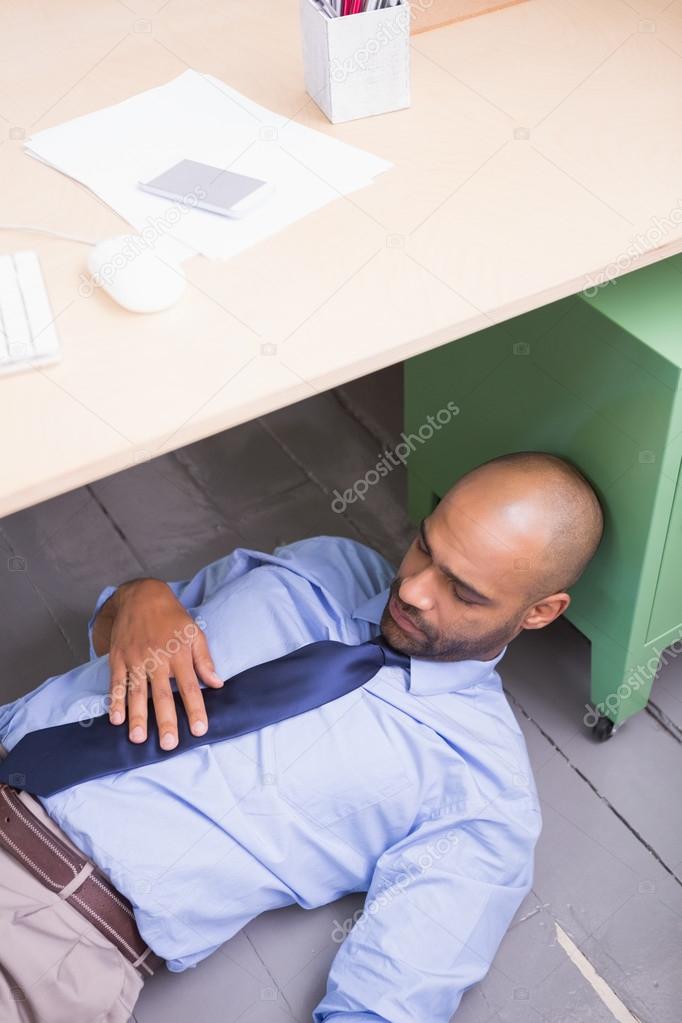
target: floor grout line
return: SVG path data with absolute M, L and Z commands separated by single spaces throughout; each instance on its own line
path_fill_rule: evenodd
M 344 389 L 343 384 L 332 392 L 336 401 L 346 414 L 353 418 L 356 422 L 381 449 L 392 448 L 396 445 L 396 439 L 392 437 L 389 431 L 384 429 L 367 415 L 363 413 L 362 409 Z
M 245 516 L 262 506 L 263 498 L 259 497 L 249 501 L 241 508 L 230 515 L 217 501 L 210 487 L 206 485 L 199 472 L 190 458 L 186 460 L 183 456 L 184 449 L 193 445 L 188 445 L 170 453 L 184 474 L 226 526 L 239 534 L 239 525 Z M 274 501 L 305 484 L 305 481 L 297 481 L 270 496 L 267 500 Z M 251 421 L 263 428 L 262 419 L 256 419 Z M 225 434 L 230 431 L 220 431 Z
M 682 880 L 647 841 L 639 833 L 616 808 L 606 796 L 602 794 L 596 786 L 570 759 L 552 738 L 526 710 L 516 697 L 504 688 L 505 694 L 519 709 L 526 719 L 534 725 L 543 736 L 561 756 L 567 764 L 622 823 L 638 841 L 682 888 Z
M 142 571 L 146 571 L 148 566 L 145 560 L 132 542 L 127 536 L 112 514 L 89 483 L 83 489 L 87 491 L 116 534 L 120 539 L 137 563 Z
M 665 714 L 657 704 L 650 699 L 644 710 L 652 716 L 657 723 L 675 739 L 678 743 L 682 743 L 682 729 Z
M 275 989 L 279 994 L 283 1001 L 287 1011 L 295 1023 L 300 1023 L 291 1006 L 283 990 L 272 973 L 268 965 L 248 933 L 245 927 L 242 932 L 257 958 L 271 980 Z
M 311 482 L 328 497 L 328 492 L 322 480 L 317 477 L 313 470 L 308 467 L 302 459 L 297 456 L 293 450 L 270 426 L 265 419 L 261 418 L 259 422 L 261 426 L 291 462 L 304 473 L 308 481 Z

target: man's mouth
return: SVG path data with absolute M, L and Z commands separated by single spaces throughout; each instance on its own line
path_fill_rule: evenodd
M 396 601 L 395 597 L 391 597 L 389 604 L 389 612 L 395 623 L 404 631 L 416 635 L 423 636 L 424 634 L 400 609 Z

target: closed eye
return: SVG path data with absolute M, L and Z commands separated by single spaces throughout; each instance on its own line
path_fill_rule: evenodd
M 459 601 L 467 606 L 474 606 L 477 602 L 472 601 L 468 601 L 461 597 L 454 586 L 453 587 L 452 591 L 454 595 Z
M 455 584 L 453 582 L 452 587 L 452 592 L 456 599 L 466 606 L 476 606 L 478 602 L 474 601 L 469 601 L 463 598 L 457 591 Z M 416 539 L 418 549 L 426 556 L 430 557 L 430 552 L 425 547 L 421 535 L 418 535 Z

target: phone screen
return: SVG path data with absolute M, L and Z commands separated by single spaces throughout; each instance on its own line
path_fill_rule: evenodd
M 190 160 L 183 160 L 155 178 L 147 182 L 140 182 L 140 187 L 152 193 L 187 203 L 211 210 L 227 212 L 267 185 L 265 181 Z

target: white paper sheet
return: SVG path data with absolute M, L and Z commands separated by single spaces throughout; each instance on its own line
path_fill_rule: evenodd
M 86 185 L 137 229 L 181 244 L 187 256 L 197 252 L 213 258 L 229 258 L 326 204 L 371 183 L 374 177 L 393 166 L 388 161 L 298 124 L 259 105 L 215 77 L 188 70 L 169 82 L 112 106 L 40 132 L 25 142 L 28 153 Z M 138 181 L 150 179 L 184 158 L 274 182 L 275 193 L 263 206 L 240 221 L 147 194 L 138 188 Z

